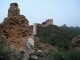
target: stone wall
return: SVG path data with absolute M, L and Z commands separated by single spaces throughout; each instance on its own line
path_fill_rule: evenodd
M 43 24 L 35 23 L 33 25 L 33 35 L 36 35 L 37 33 L 37 25 L 39 25 L 45 27 L 50 26 L 48 25 L 53 25 L 53 19 L 47 19 L 46 22 L 41 23 Z
M 33 35 L 36 35 L 37 33 L 37 23 L 34 23 L 33 26 Z

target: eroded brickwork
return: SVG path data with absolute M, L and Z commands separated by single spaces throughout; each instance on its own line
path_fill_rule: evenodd
M 12 3 L 11 2 L 10 7 L 8 11 L 8 17 L 5 18 L 3 22 L 3 23 L 0 24 L 0 37 L 3 41 L 4 40 L 5 43 L 7 43 L 8 47 L 12 48 L 10 49 L 19 50 L 25 50 L 26 48 L 25 49 L 26 41 L 28 38 L 28 36 L 32 34 L 32 30 L 30 29 L 28 20 L 26 19 L 24 15 L 20 15 L 20 9 L 18 8 L 18 4 L 16 3 Z

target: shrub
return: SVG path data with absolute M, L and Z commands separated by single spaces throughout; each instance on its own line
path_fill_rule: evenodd
M 10 51 L 9 51 L 8 47 L 3 44 L 0 43 L 0 55 L 4 55 L 2 56 L 9 54 Z
M 66 60 L 80 60 L 80 51 L 74 50 L 69 50 L 67 54 L 66 52 L 65 59 Z
M 57 46 L 57 47 L 66 49 L 67 51 L 70 47 L 70 44 L 72 40 L 72 38 L 76 36 L 77 34 L 74 32 L 68 29 L 66 29 L 59 27 L 55 25 L 50 25 L 46 27 L 43 27 L 38 25 L 37 28 L 37 35 L 36 35 L 40 40 L 41 42 L 53 45 L 53 46 Z
M 64 54 L 58 51 L 55 52 L 52 52 L 49 57 L 49 60 L 64 60 L 63 55 Z
M 66 52 L 63 52 L 57 51 L 50 53 L 49 58 L 48 60 L 80 60 L 80 51 L 79 51 L 72 49 Z

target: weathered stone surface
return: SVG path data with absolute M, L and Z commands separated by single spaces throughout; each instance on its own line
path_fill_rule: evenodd
M 10 7 L 8 11 L 8 17 L 5 18 L 3 22 L 3 23 L 0 24 L 0 37 L 2 41 L 3 39 L 6 44 L 7 42 L 7 46 L 13 50 L 20 51 L 26 50 L 26 46 L 25 48 L 26 44 L 26 40 L 28 39 L 28 36 L 32 34 L 32 30 L 30 29 L 28 20 L 26 19 L 24 15 L 20 15 L 20 9 L 18 8 L 18 4 L 16 3 L 12 3 L 11 2 Z
M 35 55 L 30 55 L 28 60 L 38 60 L 38 57 Z
M 71 42 L 73 47 L 77 50 L 79 50 L 80 52 L 80 35 L 76 36 L 73 40 L 72 38 L 72 42 Z

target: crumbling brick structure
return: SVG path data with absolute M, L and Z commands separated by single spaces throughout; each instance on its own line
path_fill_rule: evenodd
M 29 26 L 29 22 L 25 17 L 24 15 L 20 15 L 20 9 L 18 8 L 18 4 L 16 3 L 12 3 L 11 2 L 10 7 L 8 11 L 8 17 L 5 18 L 3 22 L 3 23 L 0 24 L 0 39 L 3 40 L 6 44 L 7 42 L 8 47 L 15 50 L 19 51 L 26 50 L 25 45 L 26 47 L 26 41 L 28 38 L 28 36 L 32 34 L 32 31 Z

